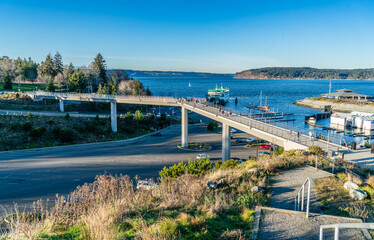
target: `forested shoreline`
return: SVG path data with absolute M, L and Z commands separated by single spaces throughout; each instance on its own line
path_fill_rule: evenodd
M 342 80 L 374 80 L 374 68 L 366 69 L 321 69 L 305 67 L 269 67 L 267 68 L 262 68 L 246 70 L 235 74 L 234 78 L 261 79 L 314 79 L 327 80 L 331 79 Z
M 30 58 L 26 59 L 16 58 L 18 59 L 12 59 L 6 56 L 0 57 L 0 81 L 3 90 L 11 91 L 20 89 L 14 89 L 14 83 L 39 83 L 45 85 L 45 90 L 51 92 L 57 91 L 91 93 L 96 92 L 101 94 L 128 95 L 151 95 L 150 90 L 142 85 L 139 80 L 135 80 L 128 75 L 125 70 L 119 70 L 107 71 L 106 62 L 100 53 L 94 58 L 92 63 L 87 67 L 76 68 L 72 63 L 64 64 L 61 55 L 57 51 L 55 55 L 48 54 L 45 60 L 39 63 Z

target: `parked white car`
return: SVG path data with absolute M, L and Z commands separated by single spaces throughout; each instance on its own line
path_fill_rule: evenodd
M 206 159 L 211 157 L 205 154 L 198 154 L 197 157 L 197 159 Z
M 250 142 L 254 142 L 256 140 L 253 138 L 249 138 L 245 141 L 249 143 Z

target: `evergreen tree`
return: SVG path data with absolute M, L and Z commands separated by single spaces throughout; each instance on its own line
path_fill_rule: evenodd
M 79 69 L 77 69 L 72 75 L 69 81 L 69 89 L 72 91 L 79 92 L 83 92 L 86 87 L 87 82 L 84 73 Z
M 56 75 L 59 73 L 63 73 L 63 66 L 62 57 L 59 52 L 55 52 L 57 53 L 54 56 L 54 61 L 53 59 L 55 74 Z
M 149 88 L 147 86 L 145 93 L 146 96 L 152 96 L 152 94 Z
M 47 92 L 55 92 L 55 87 L 52 79 L 50 78 L 48 81 L 48 83 L 46 89 Z
M 6 90 L 13 90 L 12 83 L 12 77 L 8 74 L 10 73 L 6 72 L 4 78 L 4 84 L 3 89 Z
M 42 76 L 49 76 L 53 78 L 56 74 L 55 75 L 54 63 L 50 54 L 48 54 L 44 63 L 42 71 Z
M 133 87 L 134 95 L 143 95 L 144 91 L 144 87 L 143 86 L 139 80 L 136 80 L 134 83 Z
M 99 94 L 110 94 L 110 90 L 107 84 L 99 84 L 99 86 L 97 92 Z
M 107 83 L 107 77 L 105 61 L 100 53 L 99 53 L 94 60 L 93 64 L 92 62 L 92 67 L 93 69 L 99 77 L 102 83 Z
M 118 84 L 116 80 L 115 79 L 111 79 L 113 80 L 109 82 L 109 93 L 113 95 L 117 95 L 118 93 Z
M 66 76 L 64 76 L 68 79 L 70 79 L 72 75 L 74 72 L 74 67 L 72 63 L 70 63 L 66 71 Z
M 142 121 L 143 120 L 143 116 L 141 111 L 140 110 L 136 110 L 135 114 L 134 119 L 138 121 Z

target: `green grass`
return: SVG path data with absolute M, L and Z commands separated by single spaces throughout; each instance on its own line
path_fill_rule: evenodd
M 22 92 L 28 91 L 32 91 L 36 90 L 36 87 L 39 90 L 45 90 L 45 84 L 22 83 L 21 83 L 20 87 Z M 13 91 L 18 91 L 18 87 L 19 87 L 18 83 L 13 83 Z M 3 89 L 4 84 L 2 83 L 0 83 L 0 91 L 5 89 Z
M 135 137 L 150 133 L 161 128 L 168 126 L 173 123 L 172 119 L 161 120 L 160 118 L 149 119 L 145 119 L 137 124 L 135 119 L 118 118 L 118 131 L 115 133 L 111 132 L 110 118 L 76 118 L 38 116 L 32 116 L 0 115 L 0 151 L 34 148 L 57 146 L 62 145 L 121 140 Z

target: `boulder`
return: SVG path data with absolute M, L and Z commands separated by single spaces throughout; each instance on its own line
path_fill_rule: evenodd
M 248 170 L 248 173 L 253 174 L 257 174 L 261 171 L 259 169 L 255 167 L 256 168 L 252 168 Z
M 351 197 L 352 198 L 356 200 L 362 200 L 366 198 L 368 197 L 366 196 L 368 196 L 366 192 L 359 190 L 355 189 L 351 189 L 349 193 Z
M 256 193 L 265 191 L 264 190 L 264 189 L 258 186 L 255 186 L 251 187 L 251 192 Z
M 212 182 L 210 181 L 206 183 L 206 185 L 208 188 L 208 189 L 212 190 L 217 189 L 218 185 L 216 182 Z
M 351 189 L 355 190 L 359 188 L 358 184 L 357 184 L 352 181 L 348 181 L 344 183 L 344 188 L 348 190 L 352 190 Z

